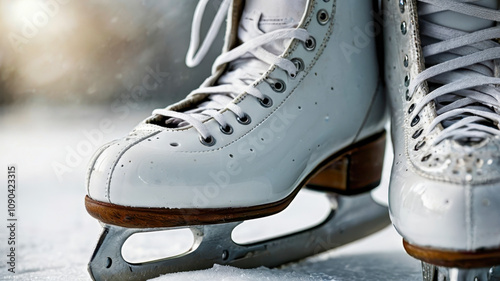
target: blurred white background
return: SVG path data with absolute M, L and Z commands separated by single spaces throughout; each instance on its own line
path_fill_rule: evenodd
M 159 69 L 165 74 L 160 84 L 155 87 L 150 87 L 143 93 L 140 102 L 147 100 L 162 101 L 156 104 L 161 105 L 178 99 L 197 86 L 209 72 L 211 61 L 207 60 L 198 68 L 191 70 L 184 65 L 184 58 L 189 40 L 192 14 L 197 1 L 158 1 L 150 0 L 134 1 L 128 0 L 119 2 L 106 0 L 101 1 L 51 0 L 0 0 L 0 102 L 4 104 L 31 102 L 50 104 L 83 104 L 108 103 L 133 93 L 134 87 L 140 85 L 150 69 Z M 210 21 L 217 9 L 217 4 L 221 1 L 215 1 L 206 8 L 205 21 Z M 216 40 L 209 57 L 213 57 L 220 52 L 223 40 Z

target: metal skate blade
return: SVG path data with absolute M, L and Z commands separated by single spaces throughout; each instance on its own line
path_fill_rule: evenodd
M 174 229 L 178 228 L 146 229 L 131 229 L 109 225 L 104 225 L 104 229 L 88 266 L 89 272 L 94 280 L 145 280 L 169 273 L 211 268 L 215 264 L 229 265 L 244 268 L 251 268 L 260 266 L 273 267 L 301 259 L 344 245 L 380 230 L 390 223 L 387 208 L 375 203 L 369 193 L 361 195 L 346 197 L 339 197 L 333 194 L 328 196 L 332 206 L 332 211 L 326 220 L 322 223 L 306 230 L 276 238 L 245 245 L 235 243 L 231 238 L 232 231 L 240 222 L 212 225 L 188 226 L 194 236 L 194 242 L 190 250 L 185 253 L 165 259 L 141 263 L 128 263 L 122 256 L 121 249 L 126 240 L 135 233 Z
M 426 263 L 422 262 L 423 281 L 500 281 L 500 266 L 493 267 L 475 268 L 451 268 L 441 267 Z

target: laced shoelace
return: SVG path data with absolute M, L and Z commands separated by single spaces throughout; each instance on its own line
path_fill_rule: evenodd
M 498 124 L 500 123 L 500 78 L 495 77 L 495 60 L 500 59 L 500 44 L 496 41 L 500 36 L 500 25 L 472 32 L 465 32 L 436 24 L 419 18 L 420 33 L 433 41 L 422 48 L 425 59 L 426 69 L 416 76 L 408 86 L 409 100 L 424 81 L 428 82 L 430 92 L 416 104 L 411 113 L 412 127 L 416 125 L 420 119 L 419 114 L 428 103 L 434 102 L 436 106 L 436 116 L 431 123 L 420 135 L 428 134 L 441 123 L 444 128 L 431 145 L 436 145 L 447 138 L 467 143 L 480 141 L 493 135 L 500 135 Z M 496 22 L 500 21 L 500 11 L 469 4 L 477 0 L 463 0 L 459 2 L 451 0 L 419 0 L 418 17 L 444 11 L 450 11 Z
M 219 123 L 221 130 L 225 133 L 231 133 L 232 129 L 229 125 L 225 117 L 220 110 L 226 108 L 234 113 L 239 122 L 244 124 L 250 122 L 250 117 L 236 104 L 232 102 L 235 97 L 244 92 L 258 99 L 264 106 L 269 105 L 270 99 L 251 85 L 273 64 L 286 71 L 290 77 L 294 78 L 297 74 L 297 67 L 292 61 L 275 55 L 261 47 L 276 40 L 287 39 L 297 39 L 304 42 L 310 37 L 306 30 L 297 28 L 285 28 L 260 35 L 245 42 L 233 49 L 221 55 L 216 59 L 212 68 L 212 73 L 216 73 L 216 69 L 225 64 L 230 64 L 225 73 L 217 80 L 217 85 L 199 88 L 191 92 L 187 97 L 188 99 L 197 95 L 208 95 L 207 99 L 196 108 L 185 112 L 181 112 L 165 109 L 155 109 L 152 114 L 168 117 L 167 122 L 173 118 L 181 121 L 176 124 L 177 127 L 192 126 L 197 130 L 203 143 L 209 144 L 213 142 L 213 138 L 203 121 L 212 118 Z M 231 0 L 224 0 L 220 6 L 203 42 L 198 52 L 201 22 L 208 0 L 200 0 L 196 8 L 193 20 L 190 44 L 186 58 L 186 64 L 191 67 L 197 66 L 208 52 L 226 16 Z

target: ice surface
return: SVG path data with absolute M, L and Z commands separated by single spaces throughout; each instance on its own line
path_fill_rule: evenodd
M 15 163 L 18 168 L 18 241 L 16 274 L 7 273 L 5 255 L 7 248 L 5 227 L 0 227 L 0 280 L 90 280 L 86 266 L 101 230 L 100 225 L 86 213 L 83 202 L 86 192 L 84 186 L 86 167 L 91 154 L 101 144 L 124 135 L 136 124 L 151 112 L 149 108 L 119 117 L 105 114 L 110 110 L 105 107 L 89 107 L 59 108 L 53 106 L 45 108 L 33 107 L 0 109 L 0 184 L 2 188 L 0 202 L 0 219 L 6 222 L 6 193 L 3 187 L 6 180 L 6 166 Z M 360 280 L 383 281 L 420 280 L 419 262 L 407 256 L 401 246 L 401 239 L 392 228 L 388 227 L 377 234 L 338 249 L 277 269 L 260 268 L 244 270 L 226 266 L 216 266 L 207 270 L 165 275 L 155 280 Z M 301 195 L 294 208 L 284 213 L 284 218 L 272 220 L 262 227 L 251 227 L 239 234 L 244 238 L 264 234 L 264 229 L 284 229 L 299 220 L 304 224 L 309 218 L 304 216 L 303 208 L 322 207 L 312 201 L 315 196 Z M 167 247 L 176 248 L 180 243 L 172 245 L 170 241 L 181 241 L 174 237 L 166 241 L 152 241 L 145 238 L 137 242 L 140 247 L 132 248 L 131 255 L 141 258 Z M 112 129 L 92 138 L 88 134 L 98 129 L 101 121 L 110 119 Z M 381 186 L 375 193 L 379 201 L 386 201 L 387 189 L 387 169 Z M 58 176 L 53 167 L 57 163 L 65 165 L 68 170 Z M 68 161 L 69 150 L 79 148 L 81 153 L 72 161 Z M 320 209 L 311 210 L 311 214 L 322 214 Z M 86 143 L 90 143 L 89 152 L 84 149 Z
M 287 280 L 294 281 L 303 281 L 310 280 L 315 277 L 307 274 L 285 270 L 273 269 L 262 267 L 250 270 L 240 269 L 229 266 L 216 265 L 212 268 L 207 270 L 203 270 L 192 272 L 188 272 L 165 275 L 151 280 L 161 281 L 186 280 L 209 280 L 232 281 L 260 280 L 277 281 Z

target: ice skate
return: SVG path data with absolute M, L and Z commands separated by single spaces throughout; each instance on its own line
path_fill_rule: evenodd
M 389 203 L 392 222 L 403 238 L 406 251 L 412 256 L 422 261 L 424 280 L 435 281 L 484 281 L 499 280 L 500 250 L 500 133 L 499 129 L 500 65 L 500 28 L 497 24 L 500 20 L 499 1 L 495 0 L 469 1 L 401 0 L 384 1 L 386 76 L 392 110 L 392 134 L 395 158 L 392 170 Z
M 389 223 L 387 209 L 373 202 L 369 191 L 378 185 L 381 175 L 385 144 L 385 99 L 379 77 L 375 37 L 364 34 L 367 25 L 374 23 L 371 1 L 305 0 L 264 0 L 226 1 L 222 3 L 207 37 L 197 52 L 200 20 L 207 1 L 200 1 L 194 17 L 191 44 L 186 62 L 193 67 L 202 59 L 226 14 L 228 28 L 223 52 L 214 63 L 212 76 L 183 100 L 164 109 L 154 110 L 153 115 L 138 125 L 126 138 L 109 143 L 100 149 L 92 159 L 87 181 L 88 195 L 84 202 L 89 213 L 104 224 L 104 230 L 89 264 L 89 271 L 95 280 L 141 280 L 172 272 L 209 268 L 215 263 L 241 267 L 274 266 L 293 261 L 348 243 L 379 230 Z M 236 244 L 231 239 L 232 229 L 243 221 L 275 214 L 286 208 L 302 187 L 307 186 L 325 191 L 331 203 L 331 213 L 324 222 L 310 229 L 274 239 L 247 245 Z M 134 233 L 179 228 L 191 228 L 195 239 L 191 250 L 179 256 L 135 265 L 122 259 L 120 249 L 127 238 Z M 321 247 L 315 247 L 315 241 L 323 241 Z

